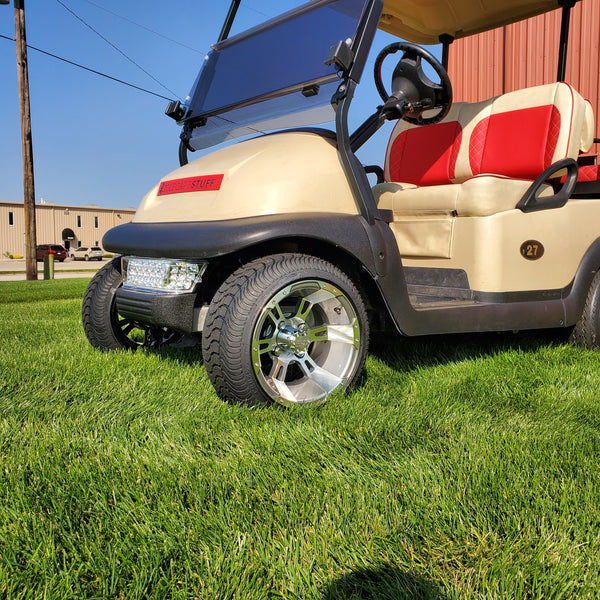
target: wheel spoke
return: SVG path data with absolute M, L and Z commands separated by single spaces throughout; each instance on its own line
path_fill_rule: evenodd
M 354 326 L 350 324 L 348 325 L 324 325 L 319 327 L 311 328 L 308 335 L 311 342 L 320 342 L 324 341 L 337 342 L 354 345 L 356 342 L 355 337 Z
M 326 392 L 329 393 L 339 385 L 343 381 L 342 378 L 318 366 L 316 362 L 307 354 L 297 362 L 305 375 L 305 376 Z
M 321 326 L 312 328 L 309 329 L 308 334 L 309 339 L 311 342 L 328 341 L 329 339 L 329 332 L 330 326 L 326 325 Z
M 119 323 L 121 330 L 124 335 L 128 335 L 135 327 L 135 323 L 131 321 L 124 319 L 119 322 Z
M 278 379 L 272 379 L 273 384 L 277 390 L 279 397 L 286 402 L 293 404 L 298 403 L 298 400 L 287 385 L 282 381 Z
M 309 298 L 302 298 L 295 316 L 305 321 L 313 307 L 313 304 Z
M 153 337 L 152 332 L 150 328 L 148 328 L 144 330 L 144 340 L 143 345 L 147 347 L 149 347 L 153 345 Z
M 289 359 L 280 356 L 275 358 L 269 375 L 272 379 L 284 382 L 286 377 L 288 368 L 290 363 Z
M 303 298 L 299 308 L 297 316 L 304 320 L 314 305 L 317 305 L 332 299 L 337 295 L 326 289 L 321 288 Z
M 262 339 L 258 341 L 258 354 L 261 355 L 266 353 L 273 352 L 276 346 L 276 341 L 274 337 L 272 338 L 268 338 Z
M 276 303 L 268 310 L 267 315 L 273 323 L 276 328 L 279 323 L 285 319 L 284 314 L 279 304 L 280 303 Z

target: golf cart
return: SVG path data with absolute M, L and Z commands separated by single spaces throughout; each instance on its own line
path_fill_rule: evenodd
M 164 177 L 144 198 L 132 222 L 109 230 L 102 247 L 119 255 L 92 279 L 83 302 L 83 325 L 91 345 L 105 350 L 184 343 L 201 337 L 204 365 L 220 398 L 235 402 L 275 401 L 288 405 L 321 402 L 334 391 L 357 383 L 363 369 L 371 328 L 394 329 L 407 336 L 569 327 L 572 340 L 587 347 L 598 347 L 600 330 L 600 184 L 596 165 L 579 168 L 577 158 L 594 143 L 594 118 L 590 103 L 564 81 L 513 92 L 478 103 L 452 102 L 452 87 L 443 64 L 417 44 L 444 44 L 446 58 L 449 41 L 558 8 L 561 0 L 461 0 L 314 0 L 241 34 L 228 38 L 239 0 L 234 0 L 218 41 L 206 57 L 186 105 L 172 103 L 166 112 L 181 125 L 180 168 Z M 383 102 L 352 134 L 349 130 L 348 113 L 378 27 L 403 39 L 384 48 L 375 60 L 375 84 Z M 362 166 L 355 153 L 387 120 L 396 123 L 379 165 Z M 189 153 L 239 138 L 236 142 L 188 163 Z M 382 77 L 382 63 L 391 56 L 397 61 L 389 82 Z M 314 127 L 334 120 L 335 132 Z

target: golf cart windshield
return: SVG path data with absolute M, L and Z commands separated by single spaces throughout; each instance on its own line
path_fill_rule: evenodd
M 332 121 L 335 115 L 330 101 L 340 83 L 340 66 L 334 63 L 324 64 L 331 50 L 343 40 L 349 47 L 353 46 L 366 0 L 317 0 L 290 11 L 257 27 L 215 45 L 207 56 L 190 95 L 190 101 L 182 121 L 192 133 L 189 142 L 193 149 L 205 148 L 230 139 L 274 129 L 305 126 Z

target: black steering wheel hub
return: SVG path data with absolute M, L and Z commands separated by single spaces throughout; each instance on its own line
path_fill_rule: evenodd
M 384 103 L 383 110 L 389 120 L 401 118 L 415 125 L 427 125 L 437 123 L 447 115 L 452 103 L 452 86 L 446 70 L 442 65 L 431 53 L 419 46 L 406 42 L 396 42 L 383 49 L 376 58 L 374 69 L 374 75 L 376 87 Z M 388 94 L 383 84 L 381 71 L 384 60 L 390 55 L 400 51 L 403 53 L 394 70 L 392 77 L 391 94 Z M 434 83 L 427 76 L 423 70 L 423 60 L 431 66 L 440 79 L 440 83 Z

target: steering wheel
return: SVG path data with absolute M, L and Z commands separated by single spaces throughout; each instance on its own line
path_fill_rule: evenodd
M 374 70 L 375 85 L 384 103 L 383 110 L 395 118 L 401 118 L 412 124 L 419 125 L 427 125 L 437 123 L 447 115 L 452 103 L 452 87 L 447 71 L 442 65 L 431 53 L 419 46 L 406 42 L 398 42 L 389 45 L 380 52 L 375 61 Z M 381 71 L 383 62 L 388 56 L 402 50 L 403 54 L 393 72 L 392 79 L 392 93 L 388 94 L 382 81 Z M 425 74 L 422 67 L 422 61 L 428 63 L 440 78 L 440 84 L 432 82 Z M 432 116 L 423 117 L 423 113 L 432 109 L 440 109 Z

